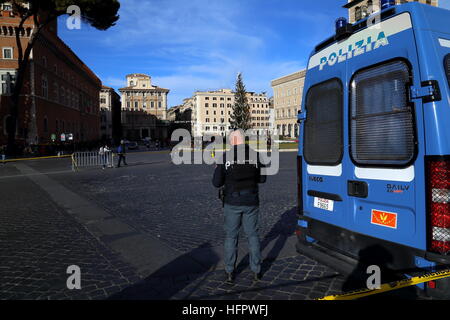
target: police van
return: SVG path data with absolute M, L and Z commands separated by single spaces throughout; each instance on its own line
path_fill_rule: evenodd
M 338 18 L 336 34 L 318 45 L 309 58 L 303 96 L 302 110 L 299 116 L 301 142 L 297 159 L 299 211 L 298 230 L 299 246 L 319 246 L 327 251 L 357 260 L 363 251 L 378 247 L 390 257 L 386 264 L 394 270 L 414 270 L 418 268 L 440 268 L 450 263 L 450 11 L 415 2 L 395 6 L 391 1 L 382 1 L 381 11 L 352 25 Z M 443 279 L 423 285 L 428 294 L 450 297 L 450 280 Z

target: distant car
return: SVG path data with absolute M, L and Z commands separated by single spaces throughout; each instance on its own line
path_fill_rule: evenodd
M 128 142 L 127 144 L 126 142 L 126 147 L 130 150 L 135 150 L 139 149 L 138 143 L 136 142 Z

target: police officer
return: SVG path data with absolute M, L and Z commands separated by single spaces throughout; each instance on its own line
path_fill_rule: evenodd
M 236 130 L 231 133 L 230 138 L 230 143 L 233 150 L 233 155 L 227 154 L 221 164 L 217 165 L 214 173 L 213 184 L 215 187 L 224 189 L 224 228 L 226 234 L 224 248 L 224 259 L 226 275 L 226 281 L 232 283 L 234 280 L 234 271 L 237 259 L 238 239 L 240 226 L 242 225 L 248 238 L 249 251 L 250 255 L 250 267 L 254 274 L 254 280 L 257 281 L 261 279 L 261 264 L 262 260 L 258 232 L 259 208 L 259 203 L 258 184 L 266 182 L 266 176 L 261 174 L 261 165 L 258 160 L 257 153 L 246 144 L 244 136 L 241 130 Z M 245 159 L 239 159 L 241 155 L 245 155 Z

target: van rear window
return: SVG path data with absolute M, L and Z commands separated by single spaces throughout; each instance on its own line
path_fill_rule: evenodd
M 444 61 L 445 71 L 446 73 L 449 86 L 450 86 L 450 54 L 447 54 Z
M 307 163 L 318 165 L 338 165 L 342 159 L 343 147 L 342 121 L 343 117 L 343 87 L 341 81 L 337 79 L 332 79 L 311 87 L 306 96 L 306 104 L 307 118 L 305 122 L 304 151 L 304 156 Z
M 409 67 L 404 61 L 393 61 L 360 71 L 355 74 L 351 83 L 351 138 L 350 145 L 353 161 L 358 164 L 369 165 L 403 166 L 410 162 L 415 155 L 416 145 L 413 109 L 408 98 L 408 88 L 410 80 L 410 72 Z

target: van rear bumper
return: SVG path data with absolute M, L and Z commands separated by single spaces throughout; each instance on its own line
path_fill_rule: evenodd
M 300 215 L 297 230 L 298 242 L 297 249 L 299 253 L 307 255 L 345 275 L 354 274 L 356 270 L 363 271 L 356 274 L 368 277 L 365 270 L 371 265 L 376 265 L 380 267 L 382 272 L 386 272 L 390 275 L 395 274 L 396 276 L 387 282 L 393 281 L 398 276 L 404 277 L 418 275 L 430 269 L 436 271 L 450 268 L 450 256 L 445 256 L 409 247 L 388 241 L 372 237 L 345 229 Z M 450 299 L 450 277 L 436 281 L 436 288 L 430 288 L 426 285 L 420 286 L 428 296 L 440 299 Z M 361 284 L 366 283 L 362 280 Z
M 298 237 L 297 250 L 300 254 L 304 254 L 320 262 L 329 266 L 344 275 L 351 277 L 357 275 L 359 285 L 353 288 L 348 288 L 349 291 L 363 288 L 368 276 L 366 272 L 368 266 L 375 265 L 380 267 L 382 274 L 382 281 L 389 282 L 410 276 L 420 275 L 425 271 L 450 269 L 450 256 L 445 256 L 401 245 L 348 230 L 313 219 L 299 215 L 299 224 L 296 232 Z M 445 278 L 437 281 L 433 288 L 426 284 L 418 285 L 428 297 L 450 300 L 450 278 Z
M 339 227 L 300 215 L 298 220 L 306 221 L 307 227 L 298 226 L 299 234 L 307 236 L 317 241 L 323 246 L 357 260 L 361 260 L 361 253 L 365 254 L 364 250 L 367 250 L 375 256 L 369 259 L 375 263 L 377 258 L 384 262 L 387 258 L 382 254 L 389 254 L 392 259 L 390 259 L 389 265 L 396 269 L 407 269 L 416 267 L 415 257 L 419 257 L 429 261 L 435 262 L 438 265 L 443 265 L 450 266 L 450 255 L 442 255 L 406 246 L 385 240 L 372 237 Z M 381 257 L 376 257 L 378 253 Z M 376 250 L 369 250 L 373 248 Z

